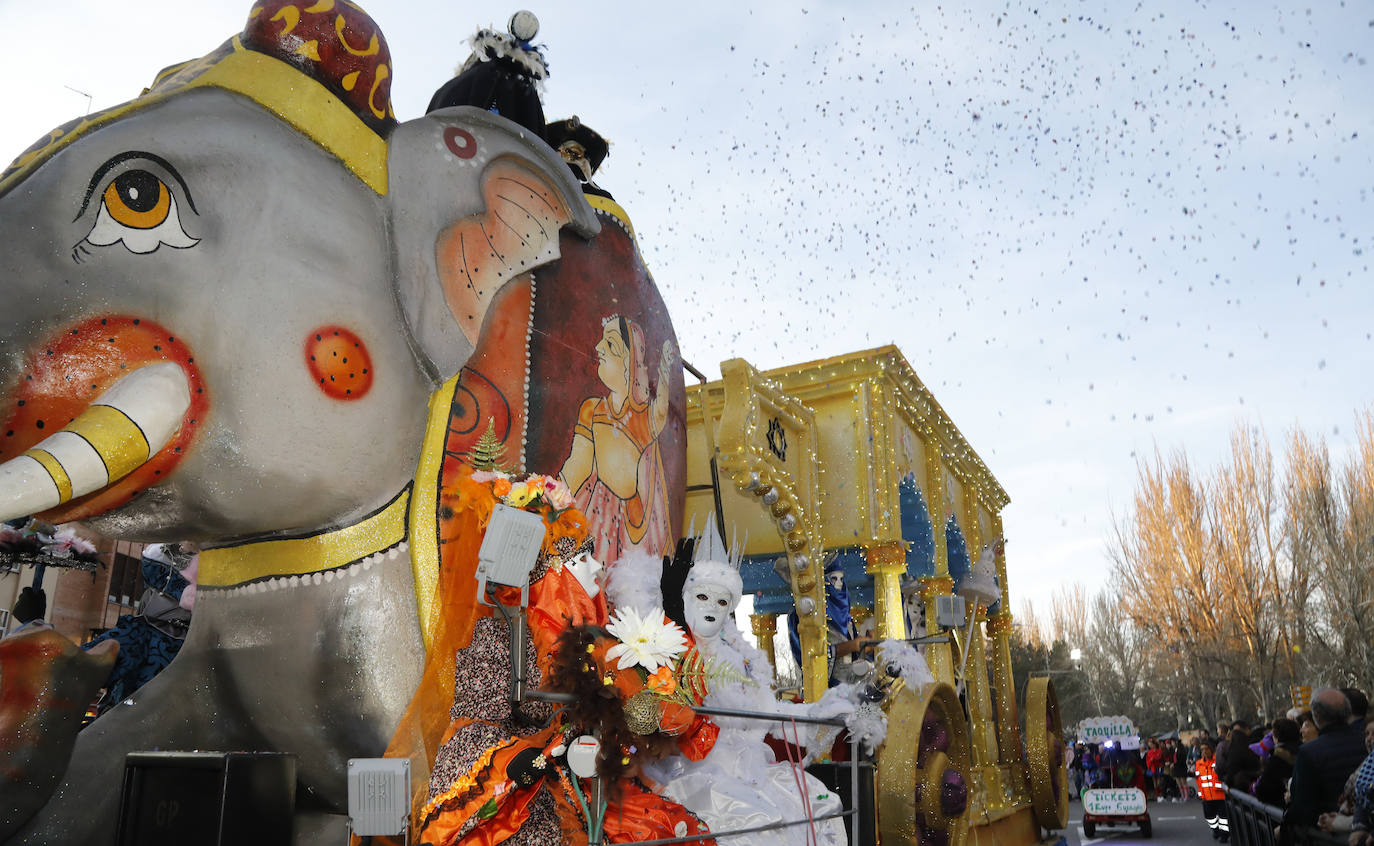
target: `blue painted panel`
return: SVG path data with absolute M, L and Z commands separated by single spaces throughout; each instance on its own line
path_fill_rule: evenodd
M 923 496 L 913 474 L 908 474 L 899 485 L 899 496 L 901 536 L 908 544 L 906 556 L 906 578 L 911 579 L 934 576 L 935 572 L 935 546 L 932 526 Z
M 963 584 L 968 577 L 971 570 L 971 563 L 965 539 L 957 521 L 952 516 L 947 519 L 945 527 L 945 533 L 949 574 L 956 590 Z

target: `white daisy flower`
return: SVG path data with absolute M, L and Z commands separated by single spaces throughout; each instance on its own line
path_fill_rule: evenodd
M 618 659 L 618 669 L 624 669 L 638 665 L 652 674 L 660 667 L 671 665 L 672 661 L 687 649 L 686 634 L 675 624 L 666 620 L 662 608 L 653 608 L 643 618 L 632 607 L 617 609 L 606 629 L 621 642 L 607 650 L 606 656 L 608 661 Z

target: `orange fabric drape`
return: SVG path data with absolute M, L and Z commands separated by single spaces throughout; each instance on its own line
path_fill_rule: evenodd
M 428 626 L 432 636 L 421 680 L 385 751 L 385 757 L 408 758 L 411 763 L 412 793 L 412 821 L 417 824 L 427 795 L 431 766 L 450 727 L 450 712 L 454 697 L 455 659 L 458 651 L 470 645 L 476 619 L 493 614 L 491 609 L 476 602 L 476 570 L 480 545 L 498 500 L 489 482 L 474 481 L 470 467 L 457 464 L 441 486 L 439 498 L 440 568 Z M 551 553 L 560 539 L 567 538 L 579 545 L 586 537 L 586 520 L 577 509 L 566 509 L 553 521 L 546 520 L 545 553 Z M 540 597 L 545 593 L 575 594 L 562 578 L 543 579 L 531 587 L 531 606 L 559 607 L 559 599 Z M 537 643 L 548 638 L 555 623 L 561 632 L 562 620 L 531 608 L 531 632 Z M 560 599 L 576 610 L 575 616 L 605 617 L 604 599 L 598 598 L 596 606 L 587 609 L 584 592 L 582 602 L 570 602 L 566 595 Z

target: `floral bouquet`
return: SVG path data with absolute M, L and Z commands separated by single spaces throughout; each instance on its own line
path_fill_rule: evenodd
M 633 669 L 640 677 L 645 692 L 690 708 L 702 703 L 707 693 L 706 679 L 709 671 L 699 652 L 689 646 L 686 634 L 657 607 L 641 617 L 632 607 L 617 610 L 606 630 L 620 641 L 606 651 L 607 662 L 614 661 L 618 670 Z
M 706 750 L 714 740 L 716 728 L 693 711 L 706 695 L 707 669 L 684 631 L 664 615 L 661 609 L 653 609 L 643 616 L 631 608 L 618 609 L 605 629 L 588 626 L 572 627 L 561 637 L 549 683 L 551 689 L 575 695 L 567 711 L 570 722 L 602 739 L 597 772 L 616 778 L 638 761 L 655 759 L 680 752 L 683 740 L 690 734 L 693 745 L 704 741 Z
M 574 504 L 572 493 L 561 479 L 538 474 L 530 474 L 520 479 L 502 470 L 475 470 L 471 475 L 472 482 L 489 483 L 496 499 L 509 506 L 534 511 L 546 509 L 552 512 L 550 520 L 556 520 L 563 512 L 573 508 Z

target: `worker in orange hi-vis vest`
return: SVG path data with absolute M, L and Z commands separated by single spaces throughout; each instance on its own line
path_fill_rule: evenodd
M 1229 840 L 1229 822 L 1226 814 L 1225 795 L 1215 771 L 1215 755 L 1213 746 L 1205 741 L 1201 746 L 1201 756 L 1195 764 L 1195 772 L 1199 795 L 1202 801 L 1203 814 L 1212 832 L 1213 838 L 1224 843 Z

